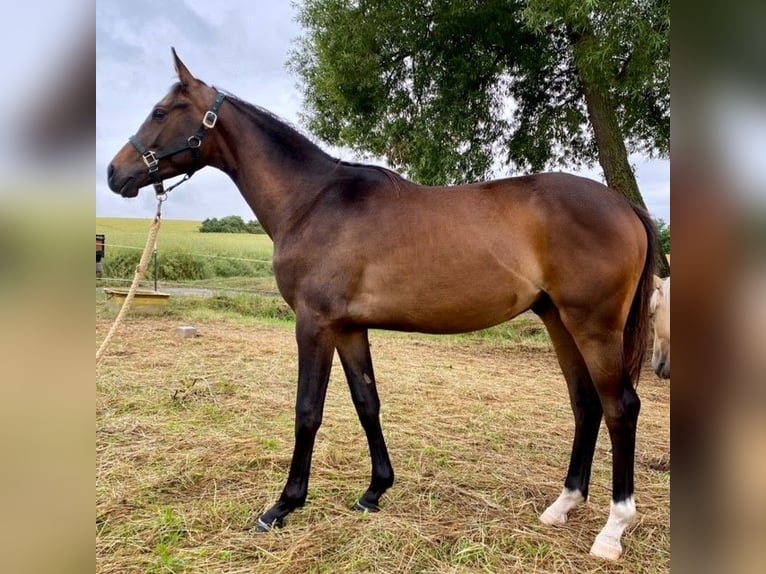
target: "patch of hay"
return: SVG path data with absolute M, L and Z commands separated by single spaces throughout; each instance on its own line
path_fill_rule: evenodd
M 337 572 L 668 572 L 670 563 L 669 386 L 647 371 L 638 389 L 642 399 L 636 466 L 638 518 L 624 536 L 625 556 L 612 566 L 588 556 L 590 544 L 608 516 L 611 481 L 611 458 L 608 437 L 603 427 L 595 455 L 590 503 L 573 511 L 566 526 L 557 529 L 540 524 L 536 516 L 559 494 L 568 463 L 573 425 L 565 384 L 551 350 L 485 341 L 382 333 L 371 334 L 385 436 L 396 474 L 396 483 L 382 500 L 382 512 L 368 515 L 351 511 L 352 504 L 368 485 L 370 464 L 364 434 L 358 422 L 337 357 L 314 455 L 308 505 L 289 516 L 286 528 L 263 536 L 251 532 L 255 519 L 277 499 L 286 477 L 292 451 L 296 358 L 294 335 L 288 326 L 211 321 L 197 326 L 201 336 L 190 340 L 173 337 L 177 319 L 131 318 L 121 328 L 97 373 L 97 409 L 96 546 L 98 573 L 167 572 Z M 110 325 L 107 318 L 97 320 L 96 338 L 99 342 Z

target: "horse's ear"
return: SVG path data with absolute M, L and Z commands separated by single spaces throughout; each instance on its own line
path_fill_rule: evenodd
M 184 87 L 189 86 L 195 79 L 188 69 L 178 56 L 174 48 L 171 47 L 172 54 L 174 59 L 175 68 L 180 82 Z

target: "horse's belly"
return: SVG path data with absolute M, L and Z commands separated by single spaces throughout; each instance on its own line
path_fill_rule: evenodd
M 425 289 L 412 285 L 408 288 L 396 286 L 363 293 L 350 302 L 348 312 L 352 321 L 372 327 L 430 333 L 458 333 L 484 329 L 506 321 L 527 310 L 539 296 L 539 291 L 528 285 L 490 284 L 484 285 L 468 282 L 456 282 L 450 286 L 440 285 Z

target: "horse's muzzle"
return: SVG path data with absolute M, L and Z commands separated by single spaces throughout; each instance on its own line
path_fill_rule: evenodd
M 131 176 L 121 182 L 121 178 L 117 177 L 117 172 L 113 164 L 109 164 L 107 171 L 107 182 L 110 189 L 123 197 L 134 197 L 138 195 L 138 187 L 134 186 L 135 179 Z

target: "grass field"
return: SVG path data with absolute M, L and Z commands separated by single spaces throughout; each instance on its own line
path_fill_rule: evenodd
M 183 220 L 163 220 L 158 240 L 158 250 L 183 251 L 208 256 L 240 257 L 256 259 L 271 259 L 273 249 L 271 239 L 266 235 L 214 233 L 199 233 L 200 222 Z M 147 219 L 115 218 L 96 218 L 96 233 L 103 233 L 107 235 L 107 246 L 114 245 L 128 246 L 136 248 L 144 248 L 151 220 Z
M 152 318 L 128 317 L 97 370 L 96 569 L 100 574 L 205 572 L 334 573 L 383 572 L 657 573 L 670 571 L 669 385 L 645 370 L 638 389 L 642 399 L 636 458 L 637 519 L 624 536 L 625 555 L 616 565 L 588 557 L 589 546 L 608 516 L 611 479 L 609 439 L 603 427 L 596 450 L 590 503 L 573 511 L 565 527 L 543 526 L 536 517 L 560 492 L 570 451 L 573 423 L 563 380 L 554 355 L 534 318 L 520 318 L 492 334 L 444 337 L 375 332 L 370 337 L 382 404 L 382 423 L 396 473 L 396 485 L 383 497 L 381 513 L 365 515 L 349 510 L 369 482 L 370 456 L 336 357 L 314 458 L 307 506 L 290 515 L 285 529 L 262 536 L 251 531 L 257 517 L 276 500 L 284 484 L 292 450 L 296 353 L 291 314 L 281 314 L 273 298 L 174 299 L 168 315 Z M 101 297 L 96 300 L 96 341 L 100 343 L 113 318 Z M 176 325 L 195 324 L 200 337 L 182 340 L 173 336 Z
M 199 221 L 163 220 L 158 237 L 158 249 L 160 280 L 166 284 L 172 283 L 207 284 L 213 287 L 249 288 L 276 291 L 271 265 L 273 247 L 270 238 L 265 235 L 214 233 L 199 233 Z M 106 234 L 105 276 L 114 279 L 130 280 L 146 241 L 151 221 L 147 219 L 109 218 L 96 218 L 96 233 Z M 150 268 L 147 277 L 153 277 L 153 268 Z

